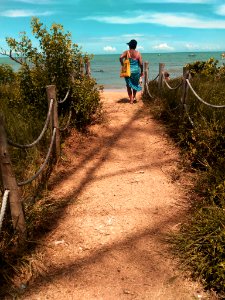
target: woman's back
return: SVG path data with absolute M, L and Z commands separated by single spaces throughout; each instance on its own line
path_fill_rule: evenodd
M 130 49 L 129 51 L 128 49 L 131 58 L 137 60 L 141 59 L 140 58 L 140 52 L 134 49 Z

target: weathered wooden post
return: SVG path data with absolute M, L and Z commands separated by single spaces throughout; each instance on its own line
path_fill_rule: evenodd
M 158 85 L 158 89 L 161 90 L 163 81 L 163 74 L 165 66 L 165 64 L 163 63 L 159 63 L 159 72 Z
M 80 74 L 83 75 L 84 75 L 84 65 L 83 60 L 80 64 Z
M 148 84 L 149 80 L 149 62 L 145 61 L 147 62 L 144 62 L 144 92 L 146 92 L 146 85 Z
M 75 76 L 74 72 L 72 73 L 71 74 L 70 78 L 72 83 L 76 82 L 75 81 Z
M 13 226 L 14 229 L 19 235 L 23 241 L 26 237 L 26 227 L 24 215 L 22 205 L 21 199 L 20 190 L 17 184 L 13 170 L 9 153 L 6 135 L 4 127 L 3 120 L 2 116 L 0 114 L 0 169 L 4 190 L 9 190 L 9 198 L 10 208 Z
M 181 110 L 181 114 L 183 114 L 184 110 L 184 106 L 185 106 L 187 102 L 188 92 L 189 87 L 187 83 L 186 79 L 189 79 L 190 75 L 189 70 L 185 67 L 183 67 L 183 75 L 182 92 L 182 96 L 181 101 L 182 105 Z
M 55 85 L 49 85 L 46 87 L 48 100 L 49 104 L 52 98 L 53 100 L 53 106 L 51 126 L 54 128 L 56 128 L 55 145 L 55 150 L 54 148 L 56 159 L 58 160 L 60 157 L 60 151 L 61 153 L 60 144 L 60 135 L 58 117 L 58 105 L 56 97 L 56 89 Z
M 83 58 L 81 58 L 79 63 L 80 69 L 80 75 L 83 76 L 84 74 L 84 62 Z
M 85 75 L 89 77 L 91 76 L 91 73 L 90 62 L 88 59 L 85 63 Z

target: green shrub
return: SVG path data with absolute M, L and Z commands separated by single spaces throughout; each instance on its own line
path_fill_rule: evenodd
M 74 122 L 77 127 L 80 128 L 84 127 L 85 124 L 89 124 L 91 121 L 92 117 L 95 113 L 99 107 L 99 91 L 96 86 L 95 80 L 91 79 L 87 77 L 83 77 L 81 81 L 80 79 L 75 80 L 75 83 L 71 95 L 72 93 L 72 104 L 71 104 L 75 115 Z M 79 89 L 76 88 L 76 86 L 79 86 Z
M 77 119 L 75 123 L 85 126 L 85 122 L 82 118 L 95 112 L 93 108 L 98 106 L 100 98 L 95 80 L 82 75 L 82 65 L 92 56 L 82 53 L 78 45 L 72 42 L 70 33 L 65 33 L 62 25 L 53 23 L 49 30 L 40 22 L 38 18 L 32 18 L 31 24 L 34 37 L 39 41 L 39 48 L 34 47 L 30 38 L 27 37 L 24 31 L 20 36 L 19 41 L 13 38 L 6 38 L 10 51 L 21 66 L 18 73 L 18 80 L 20 87 L 20 96 L 22 101 L 28 105 L 34 107 L 35 112 L 41 115 L 46 114 L 47 110 L 46 89 L 46 85 L 56 85 L 57 99 L 63 99 L 70 88 L 73 92 L 69 94 L 67 101 L 59 108 L 59 113 L 66 113 L 72 107 L 77 107 L 77 103 L 80 103 L 79 107 L 82 107 L 82 114 L 75 114 Z M 94 95 L 95 101 L 95 105 L 89 105 L 89 97 L 87 97 L 87 92 Z M 90 120 L 88 116 L 87 121 Z M 74 99 L 74 93 L 76 96 Z
M 180 232 L 177 236 L 172 239 L 179 251 L 177 254 L 181 257 L 183 263 L 191 269 L 193 274 L 196 279 L 200 277 L 203 278 L 203 282 L 206 288 L 216 290 L 221 296 L 225 296 L 225 218 L 224 210 L 223 210 L 214 205 L 207 205 L 197 209 L 197 213 L 194 213 L 188 223 L 182 225 Z
M 15 80 L 16 75 L 11 66 L 10 66 L 6 64 L 1 64 L 0 67 L 0 84 L 4 84 L 11 83 Z
M 82 53 L 78 45 L 72 43 L 70 33 L 64 33 L 63 26 L 54 23 L 48 31 L 37 18 L 33 18 L 31 23 L 34 36 L 38 39 L 39 49 L 33 46 L 31 40 L 23 32 L 18 40 L 11 38 L 6 38 L 10 50 L 8 54 L 21 66 L 16 74 L 7 66 L 0 66 L 0 112 L 4 117 L 7 137 L 20 144 L 26 144 L 34 141 L 39 136 L 45 121 L 48 109 L 46 90 L 46 85 L 56 85 L 57 100 L 63 99 L 69 89 L 70 90 L 68 98 L 64 103 L 59 105 L 60 121 L 63 123 L 71 108 L 73 115 L 73 125 L 80 129 L 85 128 L 91 121 L 100 106 L 100 93 L 95 80 L 82 74 L 82 64 L 92 57 Z M 22 189 L 24 208 L 29 240 L 33 238 L 40 228 L 45 231 L 48 226 L 41 225 L 55 219 L 51 209 L 56 210 L 68 202 L 53 204 L 46 203 L 39 205 L 43 190 L 46 186 L 54 162 L 50 161 L 49 165 L 38 179 Z M 51 133 L 49 129 L 35 148 L 21 149 L 9 147 L 13 168 L 18 182 L 30 178 L 39 168 L 46 156 L 50 141 Z M 4 282 L 8 280 L 9 270 L 15 269 L 15 262 L 21 261 L 20 253 L 9 254 L 16 242 L 9 217 L 4 220 L 0 246 L 0 262 L 2 267 L 0 271 L 0 286 L 3 287 Z M 3 185 L 0 178 L 0 187 L 3 191 Z
M 193 63 L 187 64 L 186 66 L 190 72 L 191 72 L 192 76 L 198 74 L 199 74 L 203 75 L 207 77 L 216 75 L 218 72 L 217 63 L 218 65 L 218 60 L 213 59 L 215 58 L 210 58 L 209 60 L 205 61 L 197 61 Z
M 149 82 L 149 89 L 154 96 L 154 100 L 149 98 L 145 94 L 145 101 L 151 103 L 152 112 L 165 123 L 167 129 L 177 144 L 181 147 L 186 159 L 191 162 L 191 167 L 198 170 L 199 177 L 195 187 L 196 192 L 204 199 L 198 205 L 193 201 L 193 209 L 189 221 L 183 225 L 179 234 L 172 238 L 172 242 L 176 245 L 177 254 L 181 257 L 185 265 L 189 266 L 194 276 L 201 278 L 203 283 L 207 288 L 215 290 L 222 295 L 222 300 L 225 295 L 225 218 L 224 210 L 225 208 L 225 178 L 224 174 L 225 162 L 225 121 L 224 117 L 225 109 L 209 107 L 198 100 L 189 89 L 186 105 L 186 110 L 181 106 L 182 89 L 174 90 L 169 90 L 166 86 L 159 92 L 156 82 Z M 197 62 L 189 66 L 193 75 L 191 80 L 191 84 L 199 96 L 206 102 L 216 105 L 225 105 L 224 78 L 224 67 L 217 67 L 217 62 L 211 59 L 206 62 Z M 170 86 L 176 86 L 180 79 L 170 80 Z

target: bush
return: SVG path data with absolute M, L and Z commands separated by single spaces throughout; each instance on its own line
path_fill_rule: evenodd
M 47 85 L 56 85 L 57 95 L 57 99 L 63 99 L 69 88 L 70 92 L 68 98 L 63 104 L 59 106 L 60 120 L 63 124 L 63 116 L 68 115 L 68 111 L 72 109 L 73 117 L 73 125 L 81 129 L 91 122 L 92 117 L 100 106 L 100 93 L 95 80 L 83 75 L 81 65 L 92 56 L 82 53 L 77 44 L 72 43 L 71 37 L 71 33 L 64 33 L 63 25 L 57 24 L 53 24 L 49 31 L 36 17 L 31 20 L 32 31 L 39 44 L 39 48 L 34 47 L 30 38 L 27 37 L 25 32 L 21 33 L 18 41 L 13 38 L 6 38 L 10 50 L 8 54 L 13 60 L 17 61 L 20 67 L 16 74 L 11 68 L 5 65 L 0 67 L 0 86 L 1 112 L 4 116 L 7 133 L 10 139 L 20 144 L 29 143 L 35 140 L 39 135 L 42 129 L 47 115 L 48 105 L 46 90 Z M 25 151 L 17 148 L 10 148 L 11 156 L 18 181 L 28 177 L 38 168 L 45 155 L 49 145 L 50 135 L 49 130 L 35 149 L 29 149 Z
M 189 266 L 194 276 L 201 278 L 204 285 L 208 288 L 213 289 L 225 297 L 225 228 L 225 219 L 224 215 L 225 203 L 225 179 L 224 175 L 225 159 L 224 151 L 225 147 L 225 128 L 224 109 L 217 109 L 206 105 L 197 100 L 189 89 L 186 111 L 181 105 L 182 89 L 169 91 L 166 87 L 158 92 L 157 82 L 149 82 L 149 89 L 154 95 L 154 101 L 145 95 L 145 100 L 152 104 L 152 110 L 158 118 L 164 121 L 169 132 L 176 142 L 181 148 L 187 160 L 191 162 L 191 167 L 198 171 L 199 177 L 195 187 L 196 192 L 201 196 L 202 201 L 197 206 L 195 201 L 192 202 L 193 209 L 190 217 L 187 223 L 183 225 L 179 234 L 172 239 L 176 246 L 177 253 L 182 259 L 185 265 Z M 199 62 L 189 65 L 193 76 L 191 83 L 194 89 L 203 100 L 214 105 L 225 105 L 224 79 L 222 75 L 224 71 L 224 67 L 217 67 L 217 62 L 211 59 L 206 62 Z M 170 81 L 170 86 L 175 86 L 180 82 L 179 78 Z
M 218 60 L 213 59 L 215 58 L 210 58 L 209 60 L 205 61 L 197 61 L 193 63 L 187 64 L 186 66 L 193 76 L 197 74 L 199 75 L 199 74 L 203 75 L 207 77 L 216 75 L 218 72 L 217 63 L 218 65 Z
M 85 77 L 81 80 L 75 80 L 75 86 L 72 91 L 71 95 L 72 99 L 72 106 L 74 113 L 75 116 L 74 121 L 75 125 L 79 128 L 83 128 L 85 124 L 89 124 L 91 121 L 93 116 L 99 107 L 99 91 L 97 88 L 94 80 L 87 77 Z M 76 86 L 79 86 L 79 89 L 76 88 Z
M 64 98 L 69 88 L 69 97 L 59 108 L 61 122 L 71 109 L 73 113 L 73 125 L 82 130 L 91 122 L 93 116 L 100 106 L 100 95 L 95 80 L 82 74 L 82 64 L 92 56 L 82 53 L 78 45 L 72 43 L 70 33 L 64 33 L 63 26 L 54 23 L 48 31 L 37 18 L 33 18 L 31 23 L 33 32 L 39 43 L 39 48 L 34 47 L 25 32 L 21 34 L 19 41 L 12 38 L 7 38 L 7 42 L 10 49 L 8 55 L 20 64 L 20 68 L 16 74 L 9 66 L 0 66 L 0 98 L 1 104 L 0 113 L 4 115 L 5 125 L 8 138 L 18 143 L 23 144 L 33 142 L 39 135 L 43 127 L 48 109 L 46 90 L 46 85 L 56 85 L 58 100 Z M 27 225 L 28 237 L 30 239 L 41 230 L 46 230 L 49 220 L 54 220 L 53 209 L 59 216 L 59 208 L 66 204 L 66 200 L 62 203 L 43 203 L 39 205 L 42 193 L 52 169 L 51 161 L 44 174 L 29 186 L 23 188 L 23 203 Z M 10 147 L 10 154 L 13 166 L 18 182 L 31 177 L 39 168 L 45 158 L 49 144 L 51 133 L 49 129 L 38 145 L 34 148 L 24 150 Z M 1 269 L 0 274 L 0 284 L 4 289 L 3 284 L 8 278 L 9 272 L 16 269 L 15 264 L 21 260 L 21 253 L 15 253 L 13 248 L 16 242 L 9 217 L 4 219 L 3 229 L 1 233 L 0 254 Z M 3 191 L 3 185 L 0 179 L 0 187 Z
M 178 254 L 181 258 L 184 264 L 189 267 L 192 271 L 194 278 L 203 278 L 203 282 L 206 288 L 215 290 L 219 293 L 221 297 L 225 297 L 225 287 L 224 289 L 225 276 L 225 215 L 223 210 L 214 205 L 207 205 L 197 209 L 197 213 L 194 213 L 188 223 L 182 225 L 180 232 L 173 240 L 179 252 Z
M 14 58 L 21 66 L 18 73 L 18 80 L 20 87 L 20 97 L 23 103 L 34 108 L 35 112 L 41 115 L 46 114 L 47 110 L 46 89 L 46 85 L 55 85 L 57 89 L 57 99 L 63 99 L 70 88 L 74 92 L 69 94 L 68 99 L 63 105 L 63 109 L 60 109 L 60 113 L 67 112 L 72 107 L 77 107 L 77 102 L 89 102 L 89 99 L 85 97 L 87 92 L 95 94 L 96 105 L 96 109 L 100 100 L 96 83 L 92 78 L 88 78 L 82 75 L 82 66 L 91 56 L 82 53 L 77 44 L 72 43 L 71 37 L 71 33 L 64 33 L 64 29 L 62 25 L 53 23 L 49 31 L 37 18 L 32 18 L 31 24 L 33 33 L 39 44 L 39 48 L 34 47 L 31 41 L 23 31 L 18 42 L 15 38 L 7 38 L 7 42 L 10 49 L 10 56 L 14 55 Z M 82 103 L 82 114 L 76 114 L 77 118 L 90 114 L 94 112 L 92 107 L 88 104 Z M 76 123 L 85 125 L 85 121 L 81 119 L 77 119 Z M 75 104 L 73 102 L 74 98 L 72 94 L 76 94 Z M 87 111 L 90 107 L 91 111 Z M 85 83 L 86 88 L 83 87 Z
M 6 64 L 1 64 L 0 67 L 0 84 L 4 84 L 11 83 L 15 80 L 16 76 L 16 75 L 13 70 L 12 67 Z

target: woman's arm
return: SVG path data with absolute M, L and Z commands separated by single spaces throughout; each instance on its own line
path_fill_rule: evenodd
M 123 60 L 126 56 L 127 58 L 127 51 L 126 51 L 122 53 L 119 59 L 121 64 L 122 67 L 123 65 Z

